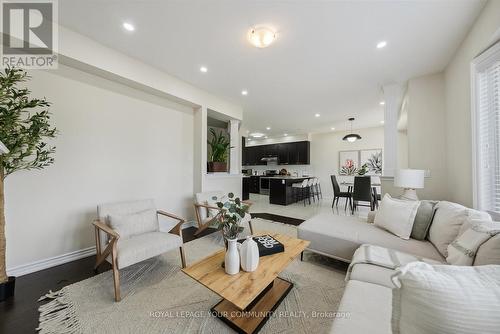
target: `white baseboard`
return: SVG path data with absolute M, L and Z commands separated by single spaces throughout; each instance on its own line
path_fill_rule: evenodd
M 95 246 L 83 249 L 64 254 L 49 258 L 9 268 L 7 268 L 7 272 L 9 276 L 20 276 L 24 275 L 45 269 L 63 264 L 86 257 L 90 256 L 95 255 L 96 251 Z
M 94 246 L 68 253 L 45 259 L 36 261 L 30 263 L 17 266 L 6 269 L 9 276 L 21 276 L 42 270 L 63 264 L 86 257 L 91 256 L 96 254 L 96 250 L 95 246 Z M 190 221 L 182 225 L 182 229 L 184 229 L 193 226 L 197 226 L 196 222 Z

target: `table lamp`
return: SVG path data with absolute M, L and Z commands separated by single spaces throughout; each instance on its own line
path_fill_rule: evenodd
M 411 200 L 418 200 L 418 197 L 416 193 L 416 189 L 424 188 L 424 183 L 425 171 L 416 169 L 400 169 L 396 171 L 394 182 L 394 186 L 397 187 L 404 188 L 404 192 L 401 197 L 402 199 Z

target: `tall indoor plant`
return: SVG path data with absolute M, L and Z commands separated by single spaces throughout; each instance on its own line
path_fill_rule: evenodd
M 30 98 L 30 91 L 20 86 L 30 78 L 24 70 L 15 68 L 6 68 L 0 75 L 0 140 L 5 146 L 7 150 L 0 156 L 0 301 L 14 294 L 15 277 L 7 277 L 6 270 L 6 245 L 5 230 L 4 185 L 5 178 L 9 175 L 20 170 L 42 169 L 54 162 L 53 155 L 55 148 L 48 145 L 46 140 L 56 136 L 57 130 L 49 124 L 50 116 L 48 109 L 51 103 L 44 99 Z
M 212 135 L 212 139 L 207 141 L 210 147 L 210 152 L 208 166 L 208 172 L 227 172 L 227 162 L 230 146 L 230 142 L 228 137 L 221 131 L 218 133 L 212 128 L 208 129 Z

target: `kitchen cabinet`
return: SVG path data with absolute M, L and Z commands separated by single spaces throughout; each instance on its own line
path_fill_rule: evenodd
M 269 157 L 278 157 L 278 164 L 283 165 L 287 165 L 310 164 L 310 141 L 302 141 L 300 142 L 295 142 L 275 144 L 244 147 L 243 150 L 243 165 L 267 165 L 267 161 L 262 161 L 262 158 Z
M 250 179 L 249 184 L 249 192 L 259 194 L 260 192 L 260 176 L 250 176 L 249 179 Z

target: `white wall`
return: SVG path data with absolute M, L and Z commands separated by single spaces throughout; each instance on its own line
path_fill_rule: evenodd
M 345 132 L 333 132 L 329 133 L 313 134 L 311 138 L 311 166 L 315 176 L 320 178 L 322 188 L 323 196 L 329 198 L 333 198 L 333 191 L 330 178 L 332 174 L 338 175 L 339 167 L 339 151 L 352 150 L 372 149 L 383 148 L 384 144 L 384 127 L 369 128 L 361 129 L 355 131 L 361 135 L 362 139 L 353 143 L 349 143 L 342 140 Z
M 154 198 L 158 207 L 186 217 L 192 217 L 194 128 L 194 118 L 192 110 L 119 84 L 63 66 L 57 71 L 32 71 L 33 79 L 28 84 L 34 97 L 45 97 L 54 104 L 51 109 L 53 122 L 60 132 L 54 143 L 57 147 L 55 164 L 41 171 L 18 172 L 6 178 L 7 264 L 9 268 L 93 246 L 94 236 L 91 221 L 95 217 L 97 203 L 144 198 Z
M 408 101 L 407 105 L 408 111 L 408 128 L 407 132 L 408 142 L 408 164 L 409 168 L 430 170 L 430 177 L 425 178 L 425 188 L 417 191 L 420 198 L 425 199 L 443 200 L 449 198 L 448 193 L 447 177 L 449 169 L 446 160 L 446 130 L 445 95 L 444 76 L 442 72 L 437 74 L 427 75 L 409 80 L 408 85 Z
M 473 206 L 472 183 L 472 159 L 471 136 L 471 111 L 470 64 L 471 60 L 491 44 L 494 36 L 500 28 L 500 1 L 489 0 L 474 25 L 445 70 L 446 94 L 447 151 L 449 195 L 450 199 L 468 206 Z

